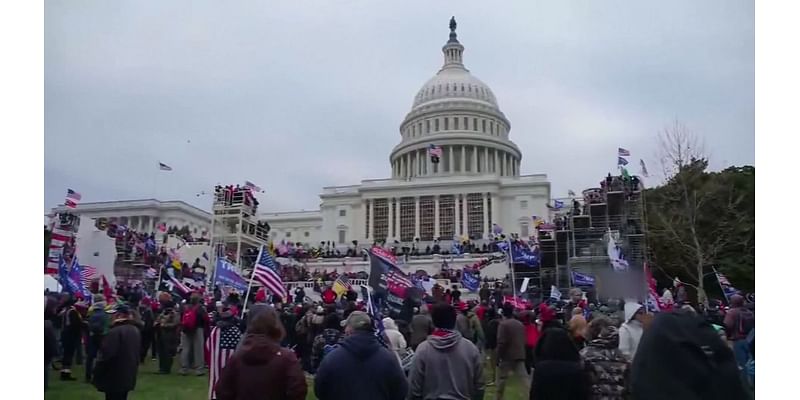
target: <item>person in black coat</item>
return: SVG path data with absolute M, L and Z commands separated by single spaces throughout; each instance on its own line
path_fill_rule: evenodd
M 50 365 L 53 359 L 57 356 L 58 350 L 58 342 L 54 326 L 51 320 L 54 311 L 49 305 L 47 297 L 45 297 L 44 345 L 44 361 L 45 383 L 45 390 L 48 386 Z
M 537 344 L 535 351 L 534 373 L 530 391 L 530 399 L 541 400 L 589 400 L 591 387 L 588 375 L 583 368 L 580 355 L 567 330 L 563 329 L 552 328 L 544 331 Z
M 103 340 L 94 373 L 94 384 L 98 391 L 105 393 L 106 400 L 127 400 L 128 393 L 135 388 L 140 356 L 141 338 L 138 325 L 131 319 L 131 311 L 126 304 L 118 304 L 110 312 L 114 314 L 114 320 L 108 334 Z
M 408 383 L 395 354 L 391 352 L 379 343 L 372 328 L 372 322 L 369 316 L 361 311 L 353 311 L 344 323 L 347 337 L 331 352 L 322 359 L 314 381 L 316 397 L 321 400 L 347 399 L 356 400 L 404 400 L 408 392 Z

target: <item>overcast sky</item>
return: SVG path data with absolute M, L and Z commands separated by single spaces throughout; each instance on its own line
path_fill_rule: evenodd
M 616 165 L 616 147 L 630 148 L 634 162 L 643 157 L 651 171 L 659 169 L 655 157 L 657 132 L 678 118 L 703 139 L 714 170 L 730 165 L 754 164 L 754 6 L 752 0 L 691 1 L 522 1 L 497 3 L 456 1 L 236 1 L 45 1 L 45 210 L 62 203 L 67 187 L 82 193 L 84 202 L 148 198 L 181 199 L 208 210 L 210 198 L 195 196 L 219 183 L 241 183 L 247 179 L 263 187 L 262 211 L 317 210 L 322 186 L 357 184 L 362 180 L 390 176 L 389 152 L 400 140 L 399 127 L 418 89 L 440 69 L 450 16 L 455 14 L 466 67 L 492 88 L 512 128 L 509 136 L 523 152 L 521 173 L 547 173 L 554 198 L 594 185 Z M 159 160 L 173 167 L 173 172 L 158 172 Z

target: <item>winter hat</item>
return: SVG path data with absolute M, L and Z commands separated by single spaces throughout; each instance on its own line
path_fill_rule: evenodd
M 353 311 L 346 320 L 341 321 L 341 327 L 349 327 L 354 330 L 365 331 L 372 331 L 372 322 L 368 314 L 362 311 Z

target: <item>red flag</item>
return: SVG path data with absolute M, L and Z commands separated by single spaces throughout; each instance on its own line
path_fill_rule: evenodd
M 68 208 L 73 209 L 77 208 L 77 203 L 72 200 L 68 199 L 66 199 L 65 202 L 65 206 Z
M 111 304 L 113 299 L 113 291 L 104 274 L 101 276 L 103 287 L 103 294 L 108 304 Z

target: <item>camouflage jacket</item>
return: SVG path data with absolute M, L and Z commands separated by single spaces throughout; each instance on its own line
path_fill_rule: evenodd
M 580 352 L 591 383 L 591 400 L 616 400 L 626 399 L 628 395 L 628 379 L 630 368 L 630 364 L 627 359 L 617 348 L 618 338 L 614 337 L 602 337 L 592 340 Z

